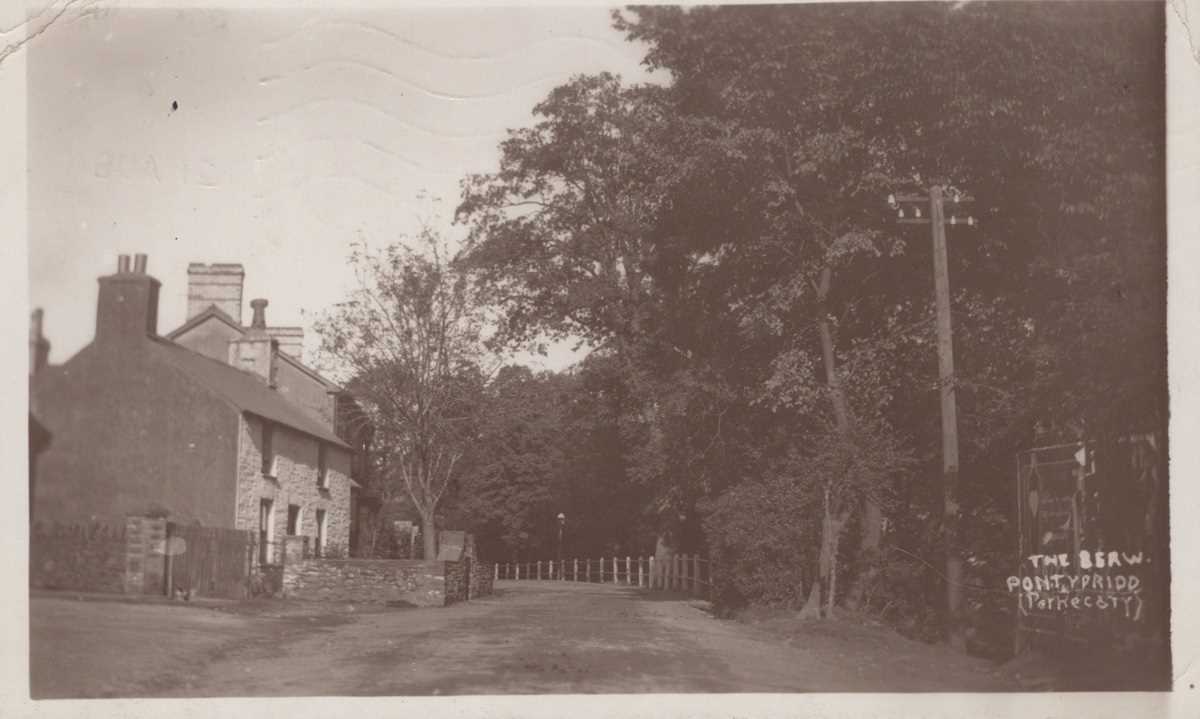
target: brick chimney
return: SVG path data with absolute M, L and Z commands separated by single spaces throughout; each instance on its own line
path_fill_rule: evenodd
M 302 327 L 279 327 L 266 327 L 267 334 L 279 341 L 280 350 L 298 359 L 302 358 L 303 347 L 304 331 Z
M 188 293 L 187 320 L 191 319 L 207 310 L 210 306 L 215 306 L 233 319 L 235 323 L 241 325 L 244 275 L 243 265 L 234 263 L 189 263 L 188 268 Z
M 134 268 L 130 269 L 130 259 L 128 255 L 119 255 L 117 273 L 99 278 L 99 289 L 95 338 L 97 344 L 125 341 L 157 334 L 157 316 L 160 282 L 146 273 L 147 258 L 145 254 L 136 254 L 134 260 Z
M 35 375 L 47 365 L 50 344 L 43 334 L 43 311 L 40 307 L 31 312 L 29 335 L 29 375 Z
M 265 309 L 268 304 L 267 299 L 255 299 L 250 302 L 253 312 L 253 319 L 250 327 L 242 338 L 229 342 L 229 364 L 258 375 L 272 387 L 276 387 L 279 345 L 278 341 L 267 333 L 265 317 Z

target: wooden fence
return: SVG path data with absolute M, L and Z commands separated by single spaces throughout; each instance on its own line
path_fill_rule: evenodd
M 553 560 L 495 564 L 494 580 L 533 581 L 566 581 L 615 584 L 640 587 L 657 591 L 676 591 L 695 596 L 709 596 L 711 592 L 711 561 L 696 555 L 683 554 L 659 560 L 654 557 L 617 557 Z

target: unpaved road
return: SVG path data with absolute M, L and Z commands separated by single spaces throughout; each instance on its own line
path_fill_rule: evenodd
M 563 582 L 499 582 L 496 595 L 447 608 L 320 611 L 281 604 L 287 611 L 243 613 L 188 607 L 35 598 L 32 603 L 32 680 L 34 697 L 103 696 L 250 696 L 694 692 L 998 691 L 1014 688 L 992 674 L 985 662 L 956 656 L 879 631 L 817 629 L 785 640 L 752 626 L 711 618 L 698 602 L 664 598 L 623 587 Z

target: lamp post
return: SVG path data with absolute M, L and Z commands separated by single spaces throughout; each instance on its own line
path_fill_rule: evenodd
M 965 636 L 962 624 L 962 589 L 963 562 L 958 550 L 957 528 L 959 512 L 957 496 L 959 462 L 950 298 L 945 225 L 977 226 L 975 218 L 969 214 L 963 219 L 958 218 L 963 206 L 974 201 L 956 189 L 933 185 L 926 195 L 888 196 L 888 206 L 897 212 L 897 222 L 905 224 L 930 224 L 932 229 L 939 382 L 941 405 L 943 510 L 942 533 L 943 547 L 946 557 L 946 589 L 947 615 L 950 644 L 965 651 Z M 947 199 L 951 204 L 951 213 L 948 221 L 945 216 Z M 922 208 L 928 206 L 928 215 L 923 217 Z
M 557 562 L 559 567 L 560 578 L 561 580 L 562 566 L 562 551 L 563 531 L 566 519 L 565 513 L 559 512 L 557 516 L 558 524 Z

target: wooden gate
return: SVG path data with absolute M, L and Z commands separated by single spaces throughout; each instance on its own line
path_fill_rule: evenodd
M 249 596 L 249 581 L 253 556 L 252 533 L 240 530 L 168 523 L 166 546 L 166 569 L 167 583 L 172 595 L 215 597 L 239 599 Z

